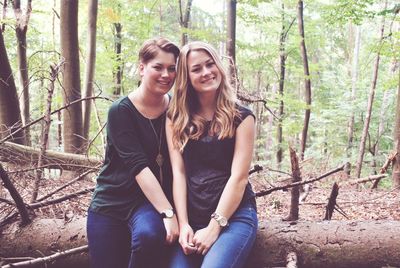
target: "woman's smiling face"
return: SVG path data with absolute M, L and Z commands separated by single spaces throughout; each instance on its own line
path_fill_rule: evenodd
M 222 80 L 221 73 L 212 57 L 204 50 L 195 50 L 190 52 L 187 59 L 188 69 L 188 73 L 191 84 L 197 93 L 204 93 L 212 91 L 216 91 L 219 87 Z

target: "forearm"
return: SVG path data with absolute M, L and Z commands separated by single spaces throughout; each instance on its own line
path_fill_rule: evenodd
M 146 197 L 149 201 L 155 208 L 159 213 L 166 209 L 172 208 L 172 206 L 166 197 L 162 189 L 160 184 L 150 169 L 146 167 L 136 176 L 136 180 L 139 186 Z
M 215 212 L 219 213 L 218 214 L 222 215 L 228 219 L 231 217 L 238 207 L 243 197 L 246 186 L 248 181 L 246 176 L 239 179 L 235 179 L 231 177 L 228 181 L 224 189 Z
M 181 226 L 188 223 L 187 206 L 187 191 L 186 178 L 181 175 L 177 175 L 179 176 L 174 176 L 173 185 L 173 196 L 177 215 L 179 224 Z

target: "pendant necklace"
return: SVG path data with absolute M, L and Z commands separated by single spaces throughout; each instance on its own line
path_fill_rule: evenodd
M 164 161 L 163 157 L 161 153 L 162 138 L 163 130 L 162 132 L 163 126 L 163 119 L 161 120 L 160 135 L 158 135 L 152 122 L 151 119 L 148 119 L 151 127 L 153 131 L 155 136 L 158 143 L 158 153 L 155 159 L 156 162 L 159 168 L 160 183 L 162 186 L 163 180 L 162 166 Z

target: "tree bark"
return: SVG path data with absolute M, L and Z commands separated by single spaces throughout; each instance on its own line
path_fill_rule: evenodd
M 237 79 L 235 70 L 236 58 L 235 48 L 236 40 L 236 9 L 237 1 L 235 0 L 227 0 L 227 55 L 230 59 L 229 66 L 229 74 L 231 85 L 233 85 L 236 91 L 239 89 L 236 87 L 236 83 Z
M 114 88 L 113 95 L 117 96 L 121 96 L 122 84 L 122 71 L 123 73 L 122 64 L 122 60 L 121 56 L 122 50 L 122 27 L 121 23 L 113 23 L 114 27 L 114 44 L 115 62 L 116 66 L 114 70 L 113 69 L 114 84 Z
M 247 268 L 257 268 L 275 266 L 286 266 L 286 260 L 288 253 L 293 252 L 297 254 L 299 267 L 315 268 L 313 267 L 336 268 L 351 267 L 358 268 L 365 267 L 372 268 L 386 266 L 398 266 L 400 262 L 400 241 L 397 236 L 400 229 L 400 221 L 340 221 L 306 222 L 300 221 L 294 224 L 286 222 L 264 222 L 260 223 L 255 246 L 252 251 Z M 0 255 L 8 257 L 18 256 L 41 257 L 50 255 L 57 251 L 61 251 L 86 245 L 86 218 L 79 218 L 67 223 L 62 219 L 36 219 L 26 227 L 20 228 L 16 223 L 3 228 L 2 241 L 0 248 Z M 80 254 L 56 261 L 51 267 L 88 267 L 88 254 Z
M 74 170 L 81 168 L 83 169 L 92 168 L 101 165 L 101 159 L 91 157 L 89 158 L 83 155 L 59 152 L 55 151 L 47 150 L 45 153 L 42 164 L 49 168 L 59 169 Z M 5 162 L 10 162 L 16 165 L 31 165 L 31 162 L 37 161 L 40 153 L 40 149 L 38 149 L 9 142 L 4 142 L 6 143 L 0 144 L 0 161 Z
M 304 76 L 305 90 L 305 99 L 307 106 L 305 112 L 303 128 L 301 138 L 301 160 L 304 160 L 304 155 L 306 147 L 308 129 L 309 125 L 311 110 L 311 84 L 307 52 L 305 42 L 304 26 L 303 11 L 303 1 L 301 0 L 298 3 L 298 15 L 297 13 L 298 21 L 298 27 L 301 39 L 300 46 L 301 53 L 303 61 Z
M 32 10 L 31 3 L 32 0 L 28 0 L 26 4 L 26 14 L 22 11 L 19 0 L 12 1 L 15 16 L 16 20 L 16 28 L 15 28 L 17 39 L 17 56 L 20 79 L 20 83 L 22 94 L 22 99 L 20 103 L 22 119 L 23 126 L 30 122 L 30 114 L 29 81 L 28 69 L 27 52 L 27 39 L 26 37 L 31 10 Z M 31 142 L 30 132 L 30 128 L 25 128 L 25 144 L 30 146 Z
M 89 19 L 88 26 L 87 54 L 85 75 L 84 86 L 84 97 L 88 97 L 92 96 L 94 91 L 93 89 L 95 72 L 96 52 L 96 28 L 97 20 L 98 0 L 90 0 L 88 5 L 88 15 Z M 90 121 L 92 100 L 88 100 L 83 103 L 83 136 L 86 142 L 89 140 Z
M 399 266 L 400 262 L 400 241 L 398 238 L 398 233 L 400 229 L 400 221 L 339 221 L 305 222 L 300 221 L 295 224 L 276 222 L 261 223 L 259 228 L 255 247 L 252 252 L 250 259 L 249 268 L 263 267 L 268 266 L 286 266 L 286 254 L 292 251 L 296 252 L 299 258 L 298 263 L 299 267 L 316 268 L 342 268 L 346 267 L 359 268 L 372 268 L 386 266 Z
M 61 54 L 65 61 L 63 68 L 63 86 L 62 90 L 64 102 L 66 104 L 81 98 L 80 75 L 79 50 L 78 37 L 78 0 L 62 0 L 61 3 L 60 26 L 61 38 Z M 72 105 L 63 111 L 62 115 L 63 119 L 63 133 L 64 151 L 70 153 L 82 153 L 83 149 L 83 142 L 82 105 L 81 103 Z
M 364 157 L 365 149 L 365 145 L 369 129 L 370 119 L 371 119 L 372 109 L 375 93 L 378 76 L 379 67 L 380 59 L 380 51 L 378 51 L 374 66 L 373 72 L 373 76 L 367 104 L 366 118 L 365 119 L 361 138 L 360 143 L 358 156 L 356 164 L 356 177 L 360 177 Z M 380 32 L 380 38 L 379 43 L 381 44 L 383 40 L 384 31 L 385 23 L 385 19 L 383 15 L 382 22 Z M 387 5 L 387 0 L 385 3 L 385 10 Z
M 286 37 L 287 33 L 285 27 L 285 10 L 284 3 L 282 3 L 281 20 L 282 26 L 281 30 L 279 46 L 280 50 L 279 61 L 280 72 L 279 79 L 279 96 L 280 100 L 279 101 L 278 122 L 277 129 L 277 151 L 276 156 L 278 169 L 280 170 L 283 157 L 283 150 L 282 146 L 283 138 L 283 132 L 282 128 L 284 108 L 283 96 L 284 92 L 285 73 L 286 63 L 286 54 L 285 47 Z
M 352 109 L 349 120 L 348 125 L 348 139 L 346 151 L 347 156 L 348 160 L 348 163 L 345 170 L 347 175 L 350 176 L 351 172 L 350 159 L 352 155 L 353 144 L 354 136 L 354 125 L 355 121 L 354 116 L 354 111 L 357 88 L 358 77 L 359 59 L 359 55 L 361 40 L 361 31 L 360 26 L 356 26 L 356 36 L 354 46 L 351 74 L 352 87 L 351 96 Z
M 2 31 L 0 31 L 0 138 L 7 136 L 8 133 L 12 133 L 21 126 L 21 116 L 16 87 L 15 82 L 10 64 L 7 53 L 5 45 Z M 12 141 L 19 144 L 25 144 L 25 137 L 23 132 L 20 132 L 13 136 Z
M 182 0 L 179 1 L 180 19 L 180 25 L 182 29 L 181 42 L 181 46 L 185 45 L 188 41 L 188 37 L 187 30 L 189 29 L 189 25 L 191 10 L 193 0 L 188 0 L 187 3 L 184 13 L 184 15 L 182 11 Z
M 399 187 L 400 187 L 400 69 L 399 67 L 398 82 L 397 97 L 396 118 L 394 136 L 394 149 L 396 153 L 396 155 L 393 161 L 393 166 L 392 183 L 394 188 Z

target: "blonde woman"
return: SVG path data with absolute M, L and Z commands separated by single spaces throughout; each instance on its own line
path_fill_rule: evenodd
M 222 64 L 214 48 L 206 43 L 193 41 L 182 48 L 178 59 L 177 75 L 173 98 L 167 116 L 166 132 L 173 173 L 173 195 L 180 229 L 179 244 L 174 248 L 169 265 L 171 267 L 240 267 L 244 265 L 254 243 L 258 224 L 254 194 L 248 181 L 248 172 L 251 163 L 255 131 L 255 118 L 251 111 L 237 103 Z
M 163 263 L 162 258 L 166 251 L 165 244 L 172 244 L 178 237 L 179 232 L 177 220 L 170 200 L 172 183 L 171 179 L 172 175 L 165 135 L 165 124 L 166 112 L 170 99 L 167 94 L 174 83 L 176 74 L 176 60 L 180 50 L 175 44 L 164 38 L 149 39 L 143 44 L 139 52 L 139 70 L 141 82 L 138 88 L 113 103 L 108 112 L 107 137 L 107 144 L 104 165 L 97 179 L 97 183 L 88 212 L 87 229 L 91 267 L 100 268 L 127 268 L 160 267 Z

